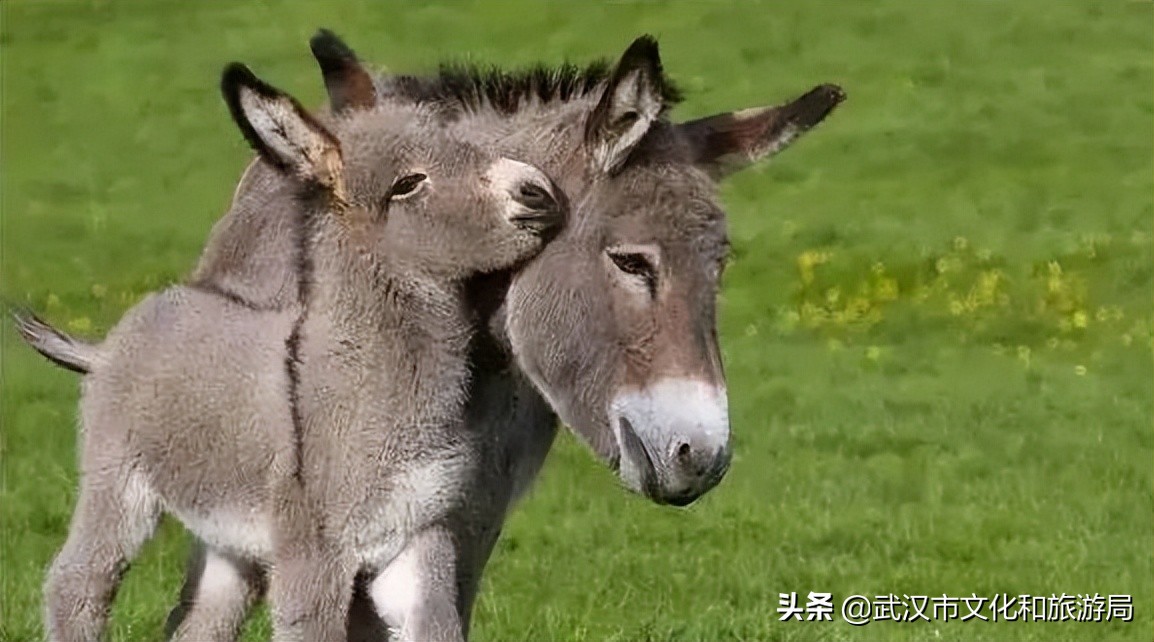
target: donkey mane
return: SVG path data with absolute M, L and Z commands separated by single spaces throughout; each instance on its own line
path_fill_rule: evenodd
M 543 104 L 556 101 L 563 102 L 590 96 L 611 77 L 614 65 L 607 59 L 598 59 L 582 66 L 568 62 L 552 66 L 540 63 L 517 69 L 507 69 L 494 65 L 457 61 L 443 62 L 433 76 L 386 76 L 379 79 L 388 87 L 386 91 L 421 104 L 429 104 L 452 112 L 492 110 L 503 115 L 513 114 L 535 100 Z M 664 103 L 670 107 L 682 101 L 682 93 L 673 81 L 662 73 L 659 86 Z

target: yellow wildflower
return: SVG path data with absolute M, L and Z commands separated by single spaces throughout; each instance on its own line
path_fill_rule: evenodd
M 814 267 L 821 264 L 827 263 L 831 255 L 827 252 L 823 252 L 814 250 L 806 250 L 799 255 L 797 259 L 797 265 L 803 283 L 808 285 L 814 281 Z
M 899 295 L 899 288 L 896 280 L 892 278 L 883 278 L 878 283 L 876 287 L 876 296 L 879 301 L 892 301 L 897 299 Z
M 1029 347 L 1024 345 L 1019 345 L 1016 350 L 1018 359 L 1024 363 L 1028 366 L 1030 362 L 1031 356 L 1031 351 Z

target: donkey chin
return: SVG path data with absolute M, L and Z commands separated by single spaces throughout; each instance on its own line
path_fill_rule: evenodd
M 728 405 L 725 388 L 693 379 L 665 379 L 645 387 L 622 391 L 610 402 L 609 417 L 620 453 L 619 476 L 629 488 L 659 503 L 686 506 L 717 485 L 724 476 L 730 464 Z

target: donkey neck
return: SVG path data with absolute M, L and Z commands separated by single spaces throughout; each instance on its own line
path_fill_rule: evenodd
M 464 285 L 461 281 L 368 251 L 347 235 L 329 230 L 320 232 L 306 250 L 304 295 L 305 301 L 304 326 L 323 324 L 326 331 L 316 336 L 330 336 L 336 346 L 376 357 L 387 356 L 388 363 L 405 364 L 429 358 L 430 353 L 466 355 L 470 335 L 471 315 L 465 302 Z

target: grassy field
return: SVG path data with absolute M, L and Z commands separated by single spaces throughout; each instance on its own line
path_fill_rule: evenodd
M 2 294 L 83 335 L 100 336 L 144 293 L 179 279 L 190 269 L 249 155 L 216 90 L 221 66 L 236 58 L 313 105 L 323 92 L 305 42 L 318 25 L 336 29 L 367 59 L 396 70 L 419 71 L 448 55 L 510 64 L 615 55 L 639 32 L 661 37 L 666 68 L 689 92 L 677 119 L 778 101 L 826 80 L 844 85 L 850 98 L 827 123 L 771 165 L 746 172 L 724 186 L 736 256 L 725 282 L 722 322 L 736 455 L 730 474 L 718 489 L 688 510 L 664 509 L 627 494 L 567 433 L 560 439 L 536 488 L 511 519 L 489 568 L 474 626 L 475 639 L 1149 640 L 1154 626 L 1154 456 L 1152 343 L 1154 278 L 1152 6 L 1149 2 L 969 2 L 645 3 L 612 5 L 310 2 L 9 1 L 2 3 Z M 75 376 L 49 365 L 19 343 L 7 322 L 3 334 L 0 641 L 40 638 L 40 587 L 46 566 L 64 539 L 75 496 Z M 1132 623 L 935 621 L 911 623 L 778 622 L 779 592 L 870 595 L 1127 594 L 1134 598 Z M 113 640 L 155 640 L 177 593 L 187 541 L 178 524 L 167 523 L 128 575 L 114 614 Z M 258 617 L 247 635 L 267 639 L 267 624 Z

